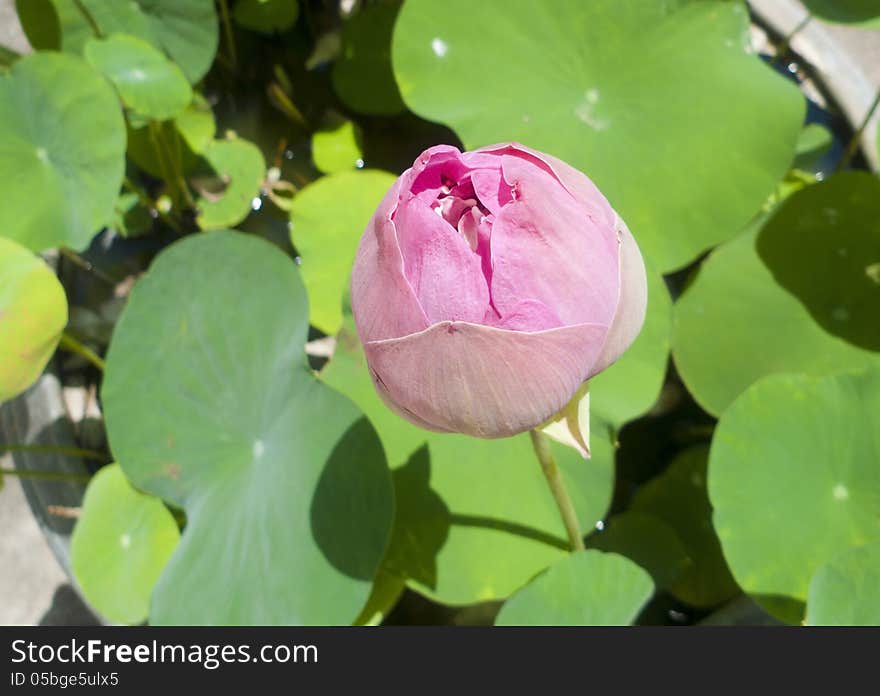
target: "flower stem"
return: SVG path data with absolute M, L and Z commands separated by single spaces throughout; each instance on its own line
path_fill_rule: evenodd
M 533 446 L 535 452 L 552 493 L 568 535 L 572 550 L 576 551 L 584 550 L 583 534 L 581 530 L 573 504 L 565 487 L 562 476 L 551 450 L 550 442 L 547 436 L 536 430 L 531 430 L 530 434 Z
M 60 348 L 78 355 L 98 369 L 103 372 L 105 367 L 105 361 L 93 351 L 65 331 L 61 337 L 59 345 Z

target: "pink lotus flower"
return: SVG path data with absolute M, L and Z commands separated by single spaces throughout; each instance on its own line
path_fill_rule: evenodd
M 430 147 L 393 185 L 374 214 L 359 244 L 351 282 L 351 302 L 356 325 L 377 391 L 390 408 L 417 425 L 434 431 L 463 433 L 488 438 L 509 436 L 544 424 L 584 391 L 582 384 L 615 361 L 636 338 L 644 319 L 647 296 L 645 271 L 639 248 L 621 219 L 588 177 L 563 162 L 513 142 L 462 153 L 451 145 Z M 584 451 L 585 437 L 574 434 Z

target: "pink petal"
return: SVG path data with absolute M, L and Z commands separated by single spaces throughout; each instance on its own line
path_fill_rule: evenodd
M 499 317 L 499 320 L 487 322 L 492 326 L 517 331 L 540 331 L 560 327 L 564 325 L 562 321 L 553 309 L 538 300 L 528 299 L 520 301 L 507 311 L 503 318 Z
M 639 334 L 645 319 L 647 303 L 647 283 L 645 267 L 639 248 L 623 220 L 616 216 L 616 226 L 620 241 L 620 294 L 616 312 L 602 353 L 593 369 L 593 374 L 600 372 L 617 360 L 628 348 Z
M 471 175 L 471 180 L 476 195 L 485 208 L 495 215 L 499 214 L 503 206 L 512 200 L 509 186 L 503 180 L 500 167 L 496 170 L 486 169 L 474 171 Z
M 401 191 L 415 196 L 427 204 L 432 202 L 445 190 L 447 181 L 456 182 L 467 174 L 469 169 L 462 160 L 460 151 L 456 147 L 445 145 L 439 145 L 430 148 L 421 154 L 412 167 L 401 175 L 402 186 Z
M 589 216 L 583 206 L 558 185 L 553 176 L 521 158 L 503 155 L 502 166 L 505 180 L 515 188 L 515 200 L 506 206 L 496 218 L 491 234 L 492 264 L 492 297 L 494 306 L 504 318 L 523 300 L 537 300 L 554 310 L 565 325 L 588 324 L 610 325 L 618 300 L 618 236 L 612 226 L 597 225 Z
M 401 183 L 399 178 L 385 196 L 371 219 L 361 240 L 352 271 L 350 292 L 353 313 L 361 341 L 366 342 L 400 337 L 423 330 L 430 324 L 404 274 L 404 265 L 391 217 L 396 207 Z
M 400 203 L 394 218 L 398 241 L 403 256 L 405 273 L 430 323 L 447 320 L 460 321 L 481 321 L 489 304 L 489 289 L 481 268 L 481 261 L 459 232 L 416 197 Z
M 586 175 L 565 162 L 553 156 L 533 150 L 519 143 L 511 142 L 492 145 L 481 148 L 469 154 L 482 153 L 486 154 L 518 156 L 539 166 L 555 176 L 577 200 L 585 206 L 598 224 L 613 225 L 615 214 L 606 198 Z
M 460 322 L 440 322 L 419 333 L 401 338 L 364 344 L 366 356 L 384 397 L 400 415 L 424 427 L 489 438 L 509 436 L 535 427 L 557 413 L 580 387 L 604 345 L 607 330 L 604 326 L 584 324 L 531 333 L 525 333 Z

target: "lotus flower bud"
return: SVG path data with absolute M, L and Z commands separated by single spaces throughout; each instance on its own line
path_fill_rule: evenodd
M 585 395 L 584 383 L 616 360 L 636 338 L 644 320 L 647 297 L 645 270 L 639 248 L 624 223 L 590 179 L 564 162 L 513 142 L 463 153 L 451 146 L 430 147 L 392 186 L 374 214 L 360 242 L 351 279 L 351 306 L 375 387 L 388 406 L 413 423 L 433 431 L 462 433 L 485 438 L 506 437 L 554 421 L 577 421 L 578 407 L 569 402 Z M 585 437 L 574 435 L 586 451 Z

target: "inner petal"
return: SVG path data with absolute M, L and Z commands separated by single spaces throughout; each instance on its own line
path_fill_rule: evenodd
M 481 257 L 474 252 L 462 234 L 429 206 L 414 196 L 399 206 L 394 216 L 394 222 L 404 263 L 404 271 L 430 323 L 448 320 L 480 323 L 490 305 L 488 282 L 482 271 Z

